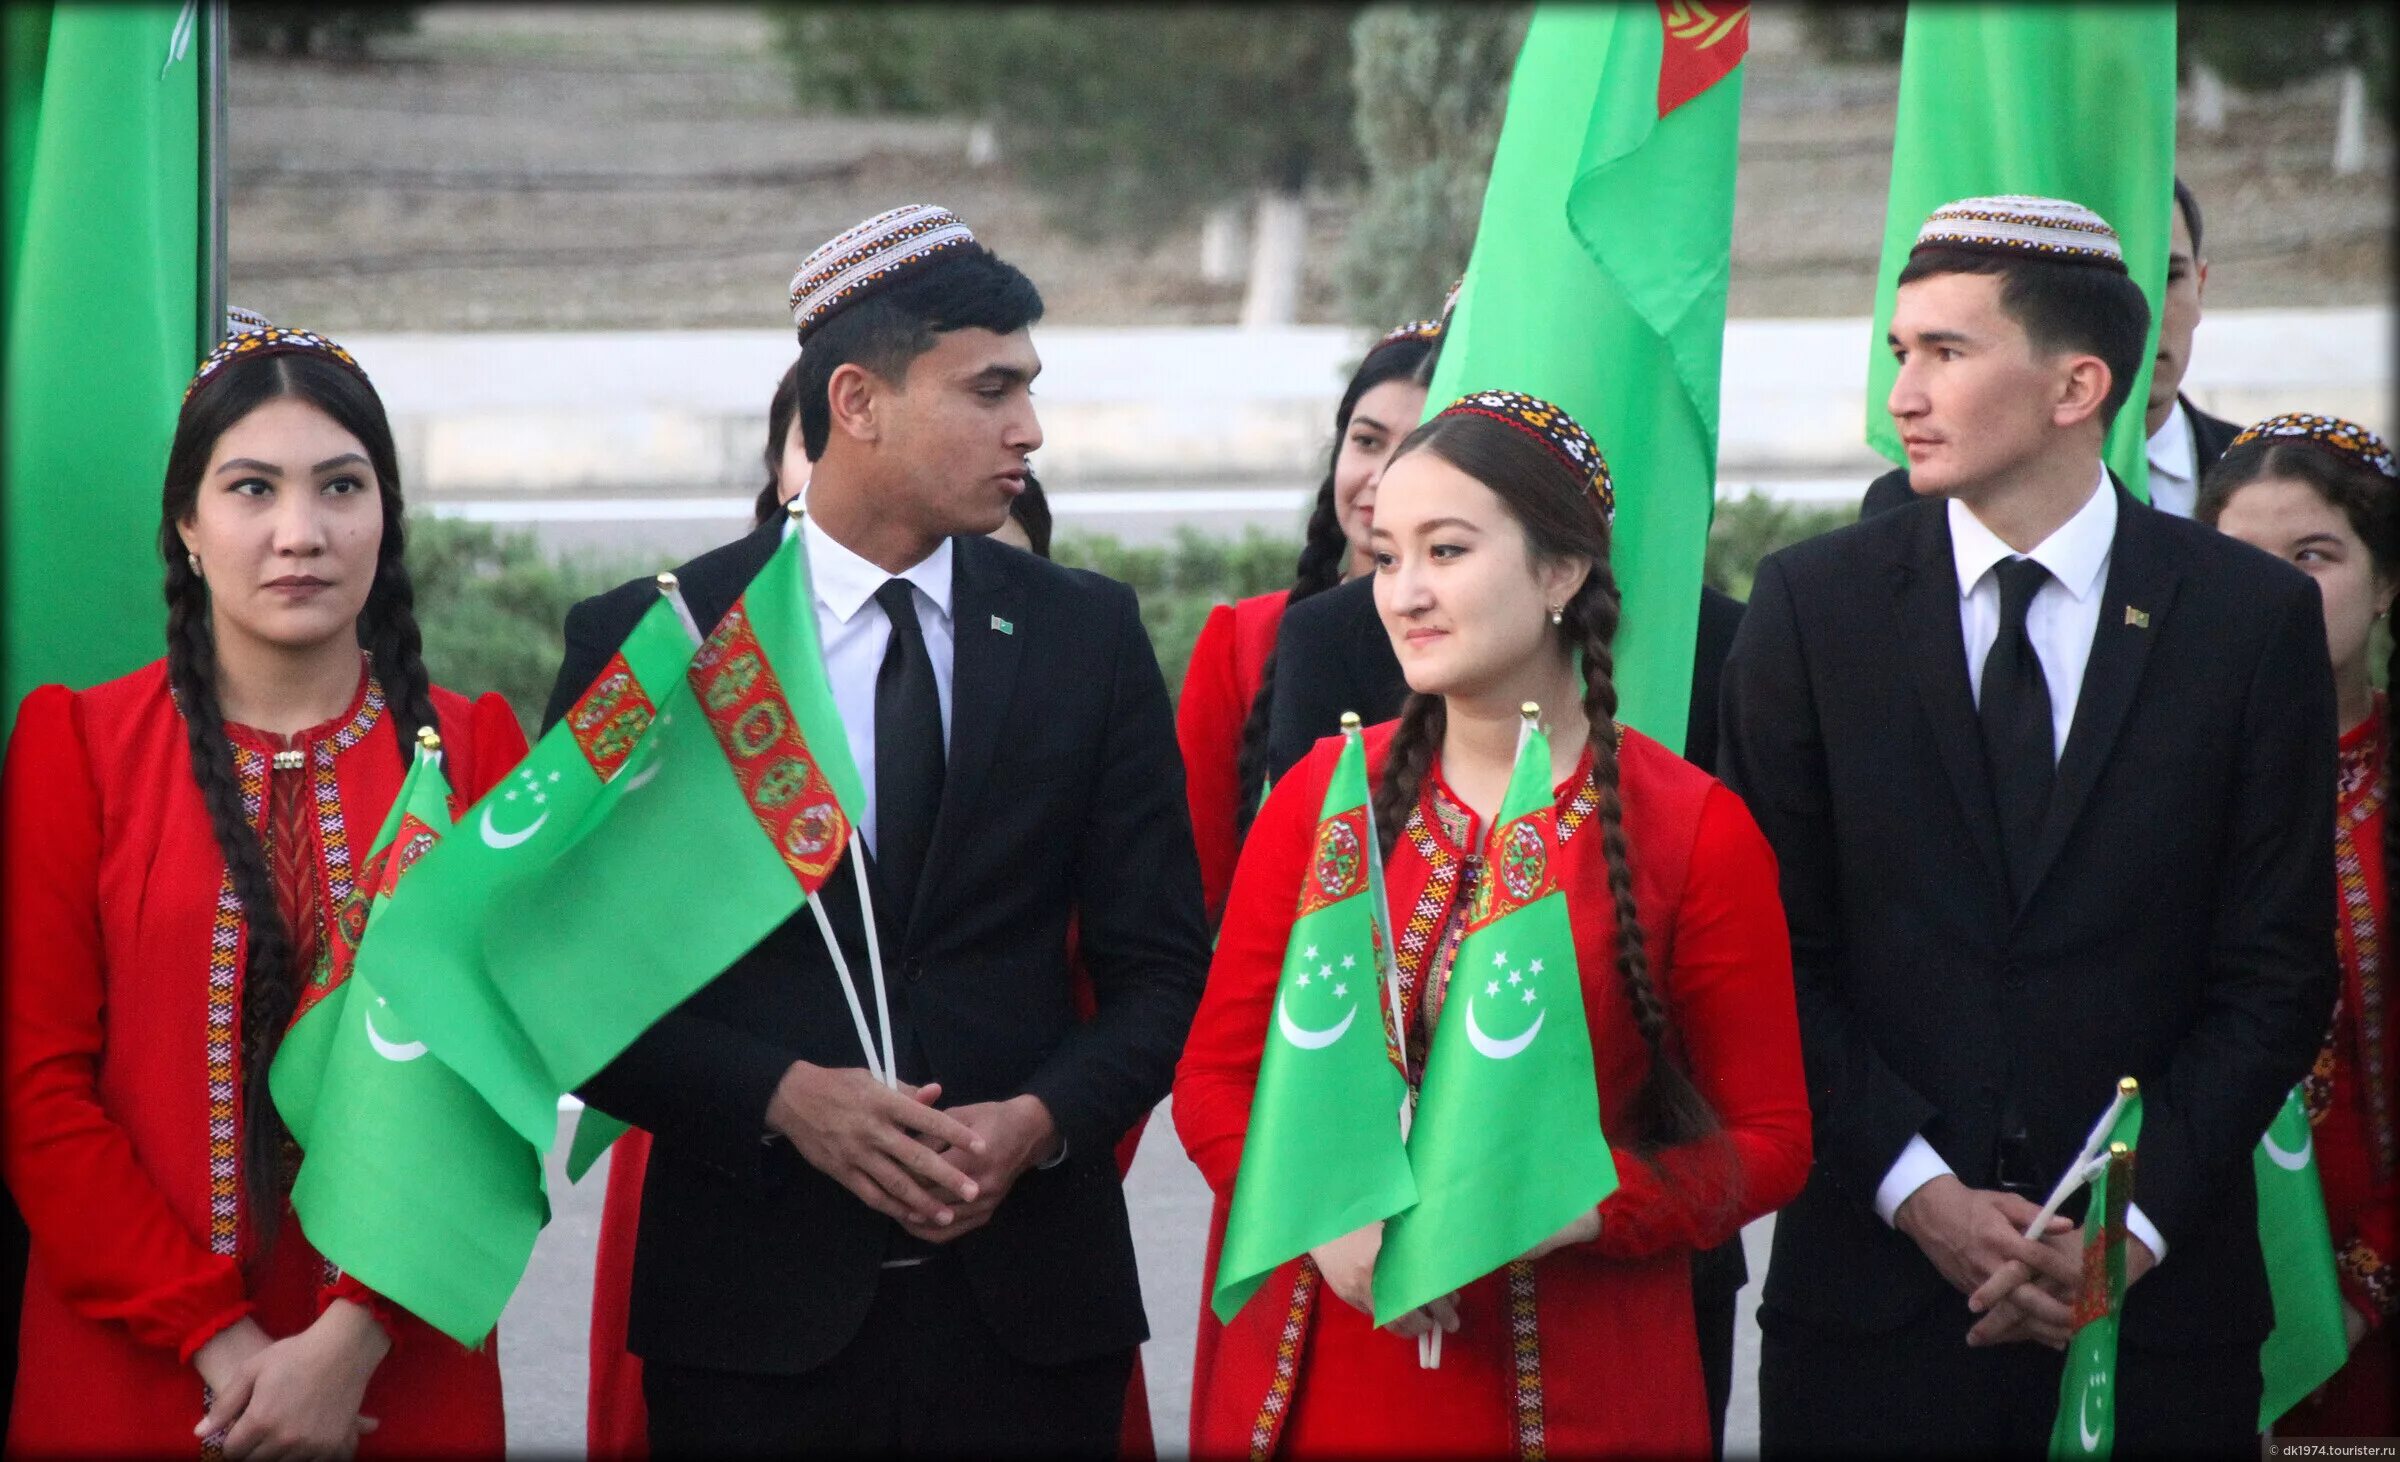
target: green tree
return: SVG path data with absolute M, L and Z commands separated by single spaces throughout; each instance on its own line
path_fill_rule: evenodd
M 1719 500 L 1713 520 L 1703 568 L 1703 582 L 1710 587 L 1747 602 L 1760 561 L 1770 552 L 1856 521 L 1856 508 L 1847 505 L 1805 506 L 1782 502 L 1755 492 L 1738 499 Z
M 778 33 L 802 104 L 840 111 L 933 113 L 978 119 L 991 125 L 1002 156 L 1044 191 L 1059 226 L 1085 239 L 1114 236 L 1149 245 L 1218 206 L 1258 201 L 1263 215 L 1279 206 L 1288 213 L 1307 190 L 1354 179 L 1359 163 L 1351 134 L 1350 26 L 1356 5 L 1258 7 L 777 6 Z M 1298 256 L 1253 260 L 1253 287 L 1268 269 L 1287 282 L 1297 277 Z
M 2227 84 L 2249 92 L 2272 93 L 2341 68 L 2357 67 L 2366 82 L 2369 98 L 2388 120 L 2392 117 L 2392 24 L 2388 8 L 2355 4 L 2293 3 L 2264 7 L 2184 3 L 2178 7 L 2179 70 L 2197 61 L 2210 66 Z
M 1354 323 L 1383 328 L 1434 313 L 1448 288 L 1463 272 L 1471 250 L 1514 64 L 1530 12 L 1522 4 L 1481 7 L 1427 4 L 1387 4 L 1372 6 L 1356 17 L 1351 32 L 1353 90 L 1373 103 L 1355 108 L 1352 125 L 1367 174 L 1365 193 L 1346 235 L 1339 271 L 1345 310 Z

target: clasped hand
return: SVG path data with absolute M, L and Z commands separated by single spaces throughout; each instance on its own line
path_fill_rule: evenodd
M 1372 1275 L 1380 1251 L 1383 1223 L 1377 1220 L 1309 1251 L 1326 1285 L 1348 1305 L 1373 1317 Z M 1438 1329 L 1453 1334 L 1460 1328 L 1455 1293 L 1437 1298 L 1396 1318 L 1383 1328 L 1402 1336 L 1419 1337 Z M 1579 1215 L 1559 1231 L 1519 1257 L 1534 1261 L 1565 1245 L 1590 1241 L 1598 1236 L 1602 1222 L 1596 1207 Z
M 2073 1333 L 2073 1308 L 2082 1279 L 2083 1231 L 2064 1217 L 2052 1215 L 2039 1238 L 2025 1239 L 2024 1231 L 2041 1210 L 2017 1193 L 1969 1188 L 1954 1176 L 1944 1175 L 1925 1184 L 1899 1206 L 1894 1225 L 1919 1245 L 1947 1281 L 1968 1298 L 1969 1309 L 1981 1317 L 1967 1333 L 1968 1344 L 1980 1346 L 2031 1340 L 2062 1350 Z M 2129 1285 L 2155 1262 L 2147 1247 L 2132 1239 L 2126 1248 Z
M 372 1375 L 391 1343 L 371 1314 L 349 1300 L 336 1300 L 305 1330 L 281 1340 L 271 1339 L 255 1321 L 245 1318 L 212 1338 L 194 1357 L 194 1364 L 213 1394 L 210 1410 L 193 1431 L 200 1439 L 224 1431 L 223 1453 L 231 1459 L 349 1458 L 361 1436 L 378 1428 L 378 1421 L 358 1410 Z
M 829 1068 L 796 1061 L 787 1071 L 769 1105 L 768 1125 L 789 1139 L 803 1159 L 838 1182 L 869 1207 L 900 1222 L 910 1233 L 935 1244 L 952 1241 L 986 1223 L 1022 1172 L 1057 1148 L 1056 1127 L 1044 1103 L 1031 1095 L 943 1110 L 936 1108 L 941 1084 L 885 1086 L 861 1068 Z

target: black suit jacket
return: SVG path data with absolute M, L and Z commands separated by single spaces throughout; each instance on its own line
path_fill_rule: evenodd
M 2119 516 L 2096 635 L 2043 834 L 2037 882 L 2021 911 L 2012 910 L 1966 663 L 1946 502 L 1924 500 L 1780 551 L 1763 562 L 1724 679 L 1721 773 L 1758 820 L 1778 854 L 1814 1120 L 1815 1166 L 1802 1195 L 1779 1215 L 1763 1303 L 1818 1321 L 1888 1332 L 1944 1300 L 1971 1317 L 1927 1258 L 1872 1211 L 1875 1189 L 1919 1132 L 1969 1186 L 1994 1187 L 2004 1112 L 2022 1119 L 2043 1192 L 2074 1156 L 2121 1074 L 2138 1078 L 2146 1101 L 2133 1196 L 2168 1244 L 2167 1258 L 2131 1292 L 2122 1332 L 2131 1344 L 2255 1343 L 2271 1326 L 2250 1166 L 2254 1143 L 2317 1051 L 2336 992 L 2332 855 L 2336 729 L 2320 599 L 2307 577 L 2256 549 L 2138 504 L 2118 489 Z
M 2195 444 L 2195 468 L 2201 475 L 2222 457 L 2241 428 L 2234 423 L 2206 414 L 2180 395 L 2178 399 L 2192 428 Z M 1906 468 L 1895 468 L 1876 478 L 1870 485 L 1861 503 L 1860 515 L 1862 519 L 1916 499 Z
M 1372 575 L 1362 575 L 1289 608 L 1279 628 L 1269 713 L 1268 760 L 1270 778 L 1279 778 L 1322 737 L 1337 733 L 1341 713 L 1354 710 L 1370 725 L 1398 715 L 1408 688 L 1372 599 Z M 1717 738 L 1718 676 L 1742 617 L 1742 602 L 1706 587 L 1702 589 L 1685 757 L 1711 772 Z
M 1205 977 L 1209 947 L 1167 693 L 1129 587 L 977 536 L 954 539 L 955 660 L 949 756 L 940 809 L 913 911 L 877 910 L 902 1080 L 943 1082 L 945 1105 L 1038 1094 L 1068 1142 L 1065 1162 L 1023 1175 L 986 1226 L 953 1245 L 977 1298 L 1004 1345 L 1029 1362 L 1053 1364 L 1125 1349 L 1147 1338 L 1131 1239 L 1112 1149 L 1119 1136 L 1164 1097 Z M 804 910 L 645 1034 L 582 1089 L 588 1103 L 654 1133 L 634 1265 L 629 1347 L 647 1359 L 736 1372 L 798 1374 L 834 1356 L 863 1322 L 896 1227 L 765 1133 L 768 1101 L 790 1062 L 861 1066 L 856 1032 L 812 915 Z M 566 620 L 567 651 L 545 719 L 554 723 L 594 677 L 657 591 L 645 578 L 576 605 Z M 779 520 L 676 571 L 695 619 L 712 626 L 767 561 L 783 528 Z M 845 867 L 824 885 L 824 905 L 864 991 L 867 967 L 853 875 Z M 1072 911 L 1098 1012 L 1080 1025 L 1071 1006 L 1066 935 Z

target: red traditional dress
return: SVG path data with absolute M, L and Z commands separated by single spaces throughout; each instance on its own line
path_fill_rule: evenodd
M 1236 771 L 1242 730 L 1262 682 L 1288 600 L 1288 591 L 1280 590 L 1212 608 L 1195 642 L 1177 702 L 1177 737 L 1186 772 L 1187 799 L 1200 866 L 1205 906 L 1213 928 L 1220 917 L 1233 877 L 1240 844 L 1236 823 L 1243 798 Z
M 1601 1204 L 1598 1238 L 1492 1274 L 1458 1292 L 1460 1330 L 1446 1338 L 1439 1370 L 1420 1370 L 1414 1341 L 1386 1332 L 1323 1287 L 1307 1258 L 1282 1266 L 1225 1331 L 1194 1413 L 1195 1455 L 1566 1455 L 1609 1451 L 1706 1455 L 1710 1443 L 1687 1271 L 1692 1251 L 1721 1242 L 1799 1192 L 1812 1155 L 1786 931 L 1772 852 L 1738 798 L 1652 740 L 1627 731 L 1621 755 L 1624 822 L 1653 981 L 1668 1006 L 1694 1081 L 1722 1121 L 1722 1134 L 1660 1152 L 1657 1167 L 1620 1145 L 1613 1149 L 1622 1187 Z M 1235 1179 L 1265 1033 L 1314 828 L 1339 745 L 1326 740 L 1276 788 L 1247 842 L 1203 1000 L 1180 1064 L 1172 1109 L 1187 1149 L 1223 1202 Z M 1419 991 L 1444 988 L 1481 869 L 1479 821 L 1442 782 L 1437 764 L 1397 842 L 1385 876 L 1395 918 L 1411 1081 L 1421 1075 L 1427 1024 Z M 1568 897 L 1605 1128 L 1615 1127 L 1650 1065 L 1617 974 L 1595 782 L 1589 754 L 1559 793 L 1560 882 Z M 1367 732 L 1370 772 L 1379 767 L 1392 729 Z
M 299 1332 L 338 1294 L 370 1304 L 394 1339 L 362 1402 L 381 1428 L 360 1441 L 360 1457 L 499 1453 L 505 1440 L 496 1339 L 472 1353 L 330 1269 L 280 1202 L 274 1248 L 258 1272 L 244 1273 L 260 1237 L 238 1180 L 243 1080 L 239 1021 L 245 923 L 191 768 L 186 735 L 162 662 L 85 692 L 43 686 L 23 702 L 0 780 L 4 817 L 5 976 L 0 978 L 0 1074 L 6 1097 L 0 1156 L 31 1233 L 9 1454 L 203 1455 L 192 1430 L 207 1408 L 192 1357 L 207 1340 L 247 1315 L 277 1338 Z M 305 969 L 328 952 L 357 867 L 399 791 L 405 768 L 378 685 L 364 673 L 350 708 L 334 720 L 287 738 L 229 726 L 241 790 L 270 850 L 270 866 Z M 461 808 L 518 761 L 526 744 L 504 701 L 434 691 L 448 775 Z
M 2385 858 L 2385 805 L 2390 792 L 2387 703 L 2378 695 L 2371 715 L 2341 740 L 2336 839 L 2338 922 L 2344 981 L 2327 1040 L 2303 1086 L 2344 1300 L 2367 1320 L 2370 1329 L 2342 1368 L 2314 1398 L 2303 1400 L 2274 1425 L 2278 1437 L 2390 1437 L 2400 1430 L 2400 1405 L 2396 1405 L 2391 1321 L 2400 1302 L 2391 1264 L 2400 1247 L 2400 1184 L 2395 1184 L 2395 1081 L 2400 1061 L 2388 996 L 2390 945 Z
M 587 1455 L 594 1462 L 630 1462 L 650 1456 L 641 1358 L 627 1349 L 632 1268 L 642 1192 L 651 1146 L 650 1134 L 637 1128 L 628 1130 L 612 1148 L 596 1255 L 593 1309 L 589 1337 L 589 1382 L 587 1392 Z M 1118 1454 L 1125 1462 L 1149 1462 L 1156 1454 L 1143 1369 L 1137 1352 L 1127 1391 Z M 1097 1007 L 1086 973 L 1070 948 L 1074 1006 L 1080 1019 L 1089 1019 Z M 1130 1170 L 1146 1119 L 1121 1138 L 1116 1153 L 1120 1179 Z

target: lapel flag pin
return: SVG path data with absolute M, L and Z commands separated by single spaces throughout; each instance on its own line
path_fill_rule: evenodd
M 993 630 L 1005 635 L 1014 635 L 1013 622 L 994 614 L 990 620 L 990 625 Z
M 2128 605 L 2125 610 L 2125 624 L 2138 628 L 2145 629 L 2150 628 L 2150 616 L 2148 612 Z

